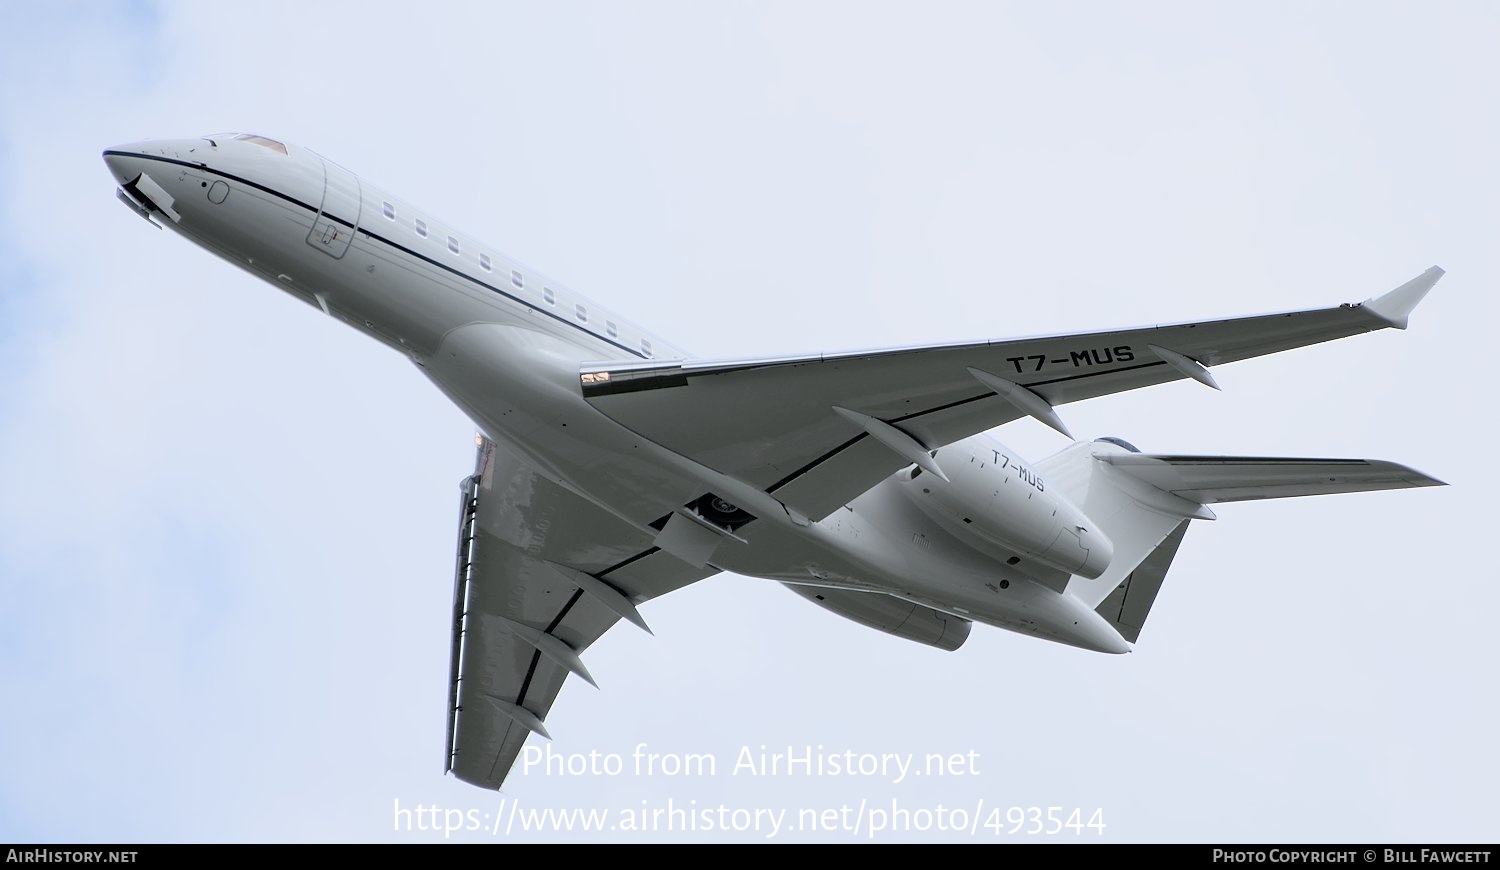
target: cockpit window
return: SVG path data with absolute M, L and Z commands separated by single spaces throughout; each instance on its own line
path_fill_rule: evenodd
M 278 152 L 284 155 L 288 154 L 286 147 L 283 143 L 257 134 L 242 133 L 234 136 L 234 140 L 250 142 Z

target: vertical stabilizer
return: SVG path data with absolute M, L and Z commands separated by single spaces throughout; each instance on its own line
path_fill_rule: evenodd
M 1107 596 L 1095 609 L 1100 615 L 1113 624 L 1125 639 L 1133 644 L 1137 641 L 1141 629 L 1187 530 L 1188 520 L 1182 520 L 1170 534 L 1118 585 Z
M 1048 485 L 1060 488 L 1114 542 L 1114 557 L 1108 569 L 1096 580 L 1074 575 L 1066 587 L 1066 593 L 1080 600 L 1111 622 L 1127 641 L 1135 642 L 1192 518 L 1213 519 L 1213 513 L 1199 503 L 1162 491 L 1118 470 L 1096 457 L 1130 453 L 1134 451 L 1110 441 L 1079 442 L 1037 464 Z

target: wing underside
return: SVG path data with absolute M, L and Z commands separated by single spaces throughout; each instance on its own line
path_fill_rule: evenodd
M 717 572 L 691 566 L 653 547 L 651 536 L 533 471 L 501 446 L 485 438 L 480 445 L 475 475 L 464 481 L 456 578 L 446 766 L 463 782 L 499 789 L 530 733 L 546 734 L 545 718 L 569 673 L 592 682 L 580 654 L 622 617 L 645 627 L 636 605 Z
M 580 375 L 583 394 L 596 408 L 645 437 L 765 491 L 810 519 L 820 519 L 926 452 L 1029 414 L 1060 429 L 1053 406 L 1186 378 L 1215 385 L 1207 367 L 1405 324 L 1408 313 L 1443 273 L 1435 267 L 1383 296 L 1363 303 L 1286 313 L 1102 332 L 892 350 L 764 360 L 585 365 Z

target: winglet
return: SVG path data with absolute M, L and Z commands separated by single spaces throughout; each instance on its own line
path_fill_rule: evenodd
M 1377 298 L 1372 298 L 1362 303 L 1364 308 L 1394 328 L 1406 329 L 1408 325 L 1408 315 L 1422 300 L 1435 284 L 1446 273 L 1439 267 L 1433 266 L 1415 278 Z

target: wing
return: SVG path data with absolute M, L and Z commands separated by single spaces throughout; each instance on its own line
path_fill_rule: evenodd
M 1388 461 L 1357 459 L 1182 456 L 1139 454 L 1107 454 L 1096 458 L 1161 490 L 1203 504 L 1444 485 L 1441 481 L 1402 465 Z
M 1405 328 L 1408 314 L 1444 273 L 1435 267 L 1379 298 L 1322 309 L 1124 330 L 903 349 L 762 360 L 585 365 L 581 373 L 582 394 L 598 409 L 641 435 L 717 470 L 758 486 L 810 519 L 821 519 L 906 464 L 925 464 L 926 452 L 1029 414 L 1066 433 L 1052 406 L 1186 378 L 1215 386 L 1207 367 L 1390 327 Z
M 464 481 L 455 595 L 446 765 L 460 780 L 489 788 L 499 788 L 532 731 L 548 736 L 543 722 L 569 672 L 593 683 L 579 655 L 621 617 L 647 628 L 635 605 L 715 573 L 715 569 L 693 567 L 653 547 L 651 536 L 533 471 L 503 447 L 484 438 L 480 444 L 475 474 Z

